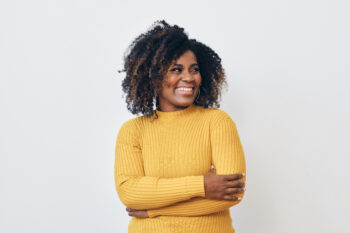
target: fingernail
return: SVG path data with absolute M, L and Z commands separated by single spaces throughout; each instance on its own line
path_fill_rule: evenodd
M 245 173 L 242 173 L 242 176 L 245 176 Z
M 238 200 L 241 200 L 241 197 L 238 197 Z

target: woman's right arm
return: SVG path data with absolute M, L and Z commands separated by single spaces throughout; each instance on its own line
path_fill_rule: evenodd
M 139 143 L 140 137 L 140 130 L 137 124 L 137 117 L 124 123 L 120 129 L 117 138 L 115 148 L 115 163 L 114 170 L 116 190 L 122 203 L 128 207 L 135 209 L 150 209 L 163 207 L 182 201 L 191 199 L 193 197 L 205 197 L 204 182 L 204 175 L 194 176 L 188 176 L 173 178 L 164 178 L 145 176 L 143 164 L 141 148 Z

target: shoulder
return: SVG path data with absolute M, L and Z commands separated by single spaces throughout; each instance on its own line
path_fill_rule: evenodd
M 119 132 L 118 134 L 123 135 L 123 136 L 127 134 L 128 135 L 141 136 L 143 131 L 144 131 L 146 125 L 150 124 L 151 120 L 152 122 L 152 117 L 149 115 L 142 115 L 124 121 L 120 127 Z
M 209 125 L 210 131 L 224 129 L 236 130 L 236 125 L 229 113 L 224 110 L 217 108 L 203 108 L 203 106 L 201 110 L 204 114 L 202 115 L 206 115 L 207 118 L 209 122 Z
M 147 124 L 152 118 L 151 116 L 147 115 L 141 115 L 127 120 L 122 123 L 121 128 L 122 129 L 132 129 L 141 130 L 145 124 Z
M 129 119 L 123 122 L 120 128 L 120 130 L 131 130 L 135 128 L 138 128 L 139 126 L 139 120 L 138 118 L 140 117 L 136 117 Z
M 142 116 L 138 116 L 140 117 L 135 117 L 124 121 L 120 127 L 117 135 L 117 139 L 119 140 L 134 139 L 134 140 L 139 137 L 141 132 L 141 128 Z
M 201 106 L 200 109 L 201 113 L 207 117 L 210 122 L 210 124 L 216 124 L 222 121 L 233 121 L 230 115 L 224 110 L 217 108 L 205 108 Z

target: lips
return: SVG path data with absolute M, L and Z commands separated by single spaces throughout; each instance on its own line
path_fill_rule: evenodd
M 189 88 L 194 89 L 194 86 L 178 86 L 180 87 L 176 87 L 175 89 L 180 88 Z
M 175 90 L 176 93 L 180 95 L 182 95 L 189 96 L 194 94 L 194 88 L 193 86 L 189 87 L 185 87 L 181 86 L 182 87 L 177 87 Z

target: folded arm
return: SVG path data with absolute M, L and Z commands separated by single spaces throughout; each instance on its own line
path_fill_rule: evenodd
M 114 168 L 115 174 L 115 183 L 117 192 L 122 203 L 128 207 L 136 209 L 143 209 L 158 208 L 166 206 L 189 199 L 193 197 L 204 197 L 204 175 L 194 176 L 188 176 L 173 178 L 164 178 L 145 176 L 142 158 L 142 154 L 139 139 L 140 141 L 139 129 L 135 119 L 131 119 L 123 124 L 118 133 L 115 149 L 115 164 Z
M 213 118 L 213 122 L 211 123 L 210 132 L 212 151 L 212 162 L 216 169 L 216 174 L 223 174 L 246 173 L 246 167 L 245 158 L 243 150 L 236 126 L 234 122 L 227 113 L 220 111 L 218 115 Z M 210 214 L 225 210 L 239 203 L 241 200 L 236 201 L 218 200 L 208 199 L 204 197 L 195 197 L 191 199 L 173 204 L 165 207 L 147 210 L 149 217 L 154 217 L 160 215 L 189 216 L 197 216 Z M 243 198 L 244 193 L 235 194 L 235 196 Z M 239 180 L 246 181 L 246 176 L 245 176 Z

